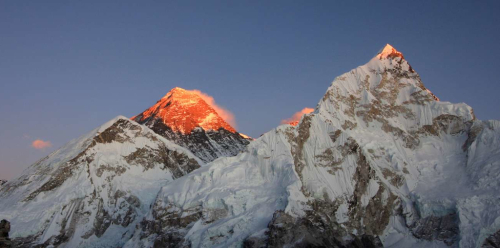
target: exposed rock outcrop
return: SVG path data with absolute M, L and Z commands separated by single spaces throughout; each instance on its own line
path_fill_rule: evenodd
M 500 230 L 491 235 L 486 239 L 481 247 L 484 248 L 499 248 L 500 246 Z
M 458 218 L 456 213 L 452 213 L 444 216 L 431 216 L 424 218 L 418 220 L 410 226 L 411 231 L 416 238 L 430 241 L 435 240 L 443 241 L 446 244 L 450 246 L 456 242 L 458 233 L 459 233 Z
M 378 237 L 379 236 L 365 235 L 356 236 L 352 239 L 344 239 L 346 234 L 340 225 L 329 221 L 327 215 L 317 214 L 312 211 L 303 218 L 295 218 L 282 211 L 277 211 L 273 216 L 272 221 L 268 225 L 269 230 L 268 234 L 267 247 L 284 247 L 288 246 L 297 247 L 354 247 L 379 248 L 383 247 L 382 243 Z M 249 246 L 253 248 L 258 246 Z
M 8 248 L 12 247 L 12 242 L 9 237 L 10 227 L 10 222 L 4 219 L 0 221 L 0 248 Z
M 242 137 L 240 134 L 231 132 L 223 128 L 219 128 L 218 130 L 205 130 L 201 128 L 194 128 L 191 132 L 186 134 L 174 131 L 160 120 L 153 121 L 139 122 L 151 128 L 156 133 L 177 144 L 190 150 L 192 153 L 205 162 L 210 162 L 219 157 L 234 156 L 243 151 L 250 141 Z

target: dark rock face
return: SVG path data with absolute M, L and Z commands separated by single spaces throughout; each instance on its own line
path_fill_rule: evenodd
M 241 136 L 237 133 L 234 133 L 222 128 L 218 130 L 210 130 L 206 131 L 201 128 L 197 128 L 188 134 L 183 134 L 179 132 L 176 132 L 166 125 L 160 120 L 153 121 L 147 118 L 146 120 L 138 123 L 144 124 L 153 130 L 154 132 L 179 145 L 190 150 L 193 154 L 205 162 L 210 162 L 221 156 L 234 156 L 245 149 L 246 145 L 248 145 L 249 141 Z
M 243 241 L 243 248 L 266 248 L 268 247 L 267 242 L 269 241 L 265 238 L 257 237 L 249 237 Z
M 10 221 L 9 223 L 6 219 L 0 221 L 0 237 L 4 238 L 8 238 L 9 237 L 10 227 Z
M 446 134 L 455 135 L 463 133 L 468 131 L 472 123 L 464 121 L 461 117 L 447 114 L 443 114 L 433 119 L 433 125 L 425 125 L 416 133 L 420 134 L 425 134 L 429 135 L 438 136 L 442 133 Z
M 452 213 L 447 215 L 438 217 L 434 216 L 430 216 L 425 218 L 420 219 L 410 226 L 410 229 L 415 237 L 419 239 L 429 240 L 430 241 L 435 240 L 439 240 L 445 243 L 450 246 L 457 241 L 457 236 L 459 232 L 458 217 L 456 213 Z
M 9 238 L 10 226 L 10 222 L 6 220 L 1 220 L 0 223 L 0 248 L 8 248 L 12 247 L 12 243 L 10 239 Z
M 195 207 L 191 209 L 183 210 L 172 205 L 163 206 L 162 202 L 155 202 L 152 208 L 152 214 L 153 218 L 152 220 L 144 219 L 140 224 L 142 230 L 141 233 L 141 239 L 151 236 L 155 236 L 153 247 L 189 247 L 189 244 L 186 244 L 184 237 L 188 229 L 194 222 L 202 217 L 202 212 L 201 207 Z
M 486 239 L 481 247 L 484 248 L 500 248 L 500 230 L 497 231 L 497 232 L 491 235 Z
M 369 247 L 377 248 L 383 246 L 380 240 L 377 236 L 369 235 L 361 235 L 350 240 L 346 241 L 342 238 L 345 234 L 338 224 L 326 221 L 319 216 L 315 216 L 311 212 L 304 218 L 294 218 L 282 211 L 277 211 L 273 216 L 272 220 L 268 226 L 269 230 L 268 235 L 267 247 L 281 247 L 292 244 L 292 247 L 353 247 Z M 262 247 L 261 242 L 249 239 L 244 243 L 249 247 Z
M 126 161 L 131 164 L 144 167 L 144 171 L 153 168 L 157 164 L 163 164 L 163 170 L 169 169 L 173 173 L 173 177 L 176 178 L 180 177 L 200 167 L 200 166 L 196 160 L 192 158 L 189 158 L 186 154 L 178 152 L 174 150 L 170 150 L 164 145 L 159 145 L 159 149 L 153 149 L 148 147 L 144 148 L 139 148 L 134 152 L 125 157 Z
M 342 244 L 339 239 L 341 235 L 339 232 L 334 232 L 333 228 L 326 223 L 322 223 L 318 226 L 314 221 L 307 218 L 302 218 L 296 219 L 282 211 L 276 211 L 272 220 L 268 225 L 269 231 L 269 242 L 268 240 L 269 247 L 282 247 L 288 244 L 296 244 L 296 247 L 342 247 Z

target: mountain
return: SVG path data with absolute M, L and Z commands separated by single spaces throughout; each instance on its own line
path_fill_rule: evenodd
M 232 157 L 221 158 L 162 187 L 151 208 L 125 247 L 462 247 L 498 247 L 500 243 L 500 208 L 499 202 L 500 182 L 500 121 L 478 121 L 468 105 L 443 102 L 424 86 L 420 78 L 401 53 L 388 44 L 366 64 L 337 77 L 332 83 L 312 113 L 304 115 L 296 126 L 286 124 L 275 128 L 249 144 L 244 152 Z
M 123 245 L 134 232 L 135 227 L 148 211 L 161 187 L 167 183 L 200 167 L 203 162 L 186 149 L 179 146 L 158 135 L 148 128 L 126 118 L 119 116 L 87 134 L 70 142 L 26 169 L 19 178 L 9 181 L 0 188 L 0 219 L 7 219 L 12 223 L 10 235 L 16 247 L 115 247 Z
M 227 123 L 210 104 L 194 91 L 175 88 L 152 107 L 131 119 L 119 116 L 87 134 L 70 142 L 26 169 L 20 177 L 0 185 L 0 218 L 11 222 L 10 235 L 16 247 L 383 247 L 500 247 L 500 121 L 477 121 L 470 106 L 442 101 L 424 86 L 419 76 L 408 63 L 402 53 L 388 44 L 366 64 L 337 77 L 320 100 L 313 112 L 305 114 L 298 122 L 279 126 L 251 142 Z
M 228 156 L 234 156 L 244 149 L 250 140 L 248 136 L 239 134 L 236 130 L 223 119 L 219 115 L 214 108 L 209 105 L 197 92 L 176 87 L 169 92 L 154 105 L 138 115 L 131 118 L 134 120 L 150 128 L 158 134 L 189 150 L 204 162 L 209 162 L 214 160 L 219 157 Z

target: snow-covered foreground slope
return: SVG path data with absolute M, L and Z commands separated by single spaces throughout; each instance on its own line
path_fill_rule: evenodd
M 147 128 L 124 117 L 117 117 L 86 135 L 73 141 L 31 166 L 17 179 L 8 182 L 0 188 L 0 219 L 8 219 L 11 223 L 12 229 L 10 235 L 14 239 L 15 247 L 51 246 L 62 247 L 115 247 L 123 245 L 133 233 L 135 226 L 148 211 L 160 188 L 167 183 L 200 167 L 201 161 L 185 149 L 168 141 Z
M 304 247 L 308 245 L 312 247 L 479 247 L 494 244 L 500 227 L 500 121 L 476 121 L 470 106 L 442 102 L 423 85 L 418 75 L 399 52 L 388 45 L 368 63 L 336 78 L 318 104 L 314 113 L 305 115 L 297 126 L 282 125 L 249 144 L 245 152 L 234 157 L 218 159 L 186 176 L 173 181 L 162 188 L 150 210 L 124 247 Z

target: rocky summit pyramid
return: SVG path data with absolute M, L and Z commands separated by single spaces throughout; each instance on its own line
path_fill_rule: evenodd
M 139 123 L 147 126 L 160 135 L 175 143 L 188 149 L 204 162 L 209 162 L 221 156 L 234 156 L 244 149 L 249 142 L 248 136 L 241 135 L 218 114 L 196 91 L 191 91 L 176 87 L 169 92 L 154 105 L 132 119 Z
M 217 160 L 163 187 L 149 212 L 124 247 L 482 247 L 498 247 L 500 234 L 500 121 L 477 121 L 470 106 L 441 101 L 424 86 L 419 76 L 404 58 L 402 53 L 388 45 L 366 64 L 337 77 L 320 100 L 314 112 L 304 115 L 297 126 L 285 124 L 274 129 L 249 144 L 246 151 L 236 156 Z

